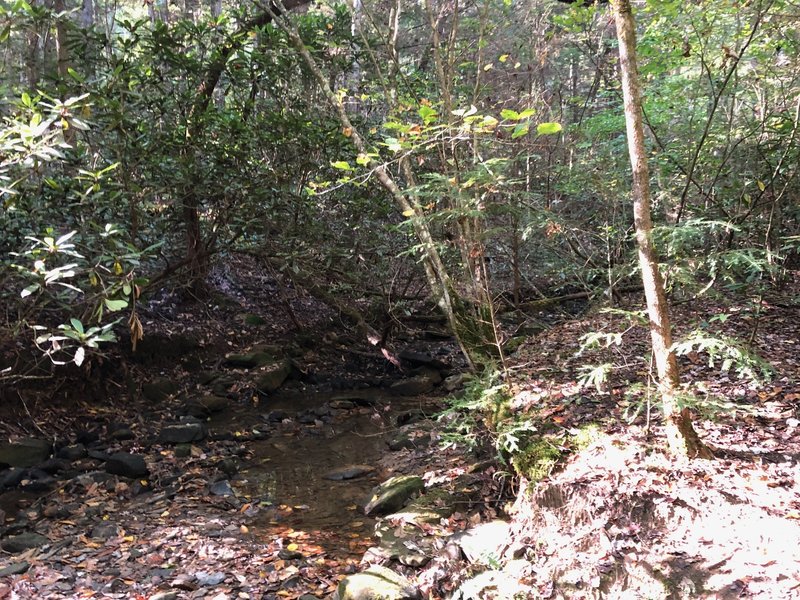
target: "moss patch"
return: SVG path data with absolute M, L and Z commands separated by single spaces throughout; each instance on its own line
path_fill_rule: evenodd
M 605 436 L 598 425 L 594 423 L 590 423 L 579 428 L 578 432 L 572 436 L 572 445 L 576 452 L 581 452 Z
M 546 439 L 539 438 L 533 441 L 519 452 L 514 455 L 511 460 L 512 464 L 517 472 L 533 483 L 542 479 L 549 475 L 561 456 L 561 451 Z

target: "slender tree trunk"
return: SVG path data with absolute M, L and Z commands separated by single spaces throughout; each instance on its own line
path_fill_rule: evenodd
M 79 21 L 81 28 L 87 30 L 94 25 L 94 4 L 93 0 L 83 0 L 82 7 L 80 14 Z
M 674 454 L 692 457 L 713 458 L 707 447 L 702 444 L 693 427 L 688 410 L 680 411 L 677 405 L 677 395 L 679 391 L 679 372 L 675 355 L 672 349 L 671 328 L 663 281 L 658 268 L 658 260 L 652 239 L 652 225 L 650 207 L 649 173 L 644 138 L 641 95 L 636 55 L 635 25 L 630 0 L 614 0 L 613 5 L 619 44 L 620 64 L 629 152 L 632 169 L 632 197 L 638 254 L 649 318 L 653 354 L 657 370 L 669 447 Z
M 436 247 L 436 243 L 424 218 L 422 209 L 413 197 L 404 194 L 384 164 L 372 169 L 379 182 L 392 198 L 398 211 L 410 219 L 423 252 L 423 264 L 429 286 L 438 305 L 444 313 L 464 355 L 471 367 L 475 366 L 476 355 L 472 347 L 464 343 L 463 332 L 475 326 L 475 319 L 470 315 L 456 292 L 446 268 Z M 325 97 L 335 110 L 343 131 L 351 140 L 357 151 L 362 154 L 368 154 L 370 149 L 350 119 L 343 102 L 331 88 L 327 78 L 303 42 L 297 30 L 275 12 L 272 15 L 275 23 L 283 29 L 313 75 Z M 410 171 L 410 165 L 401 165 Z
M 210 8 L 212 16 L 216 19 L 221 15 L 222 9 L 222 0 L 212 0 Z
M 35 91 L 39 84 L 39 41 L 40 37 L 38 31 L 34 26 L 26 35 L 26 44 L 25 67 L 27 83 L 29 89 Z
M 68 70 L 70 66 L 69 54 L 67 40 L 67 23 L 66 6 L 64 0 L 54 0 L 53 9 L 56 14 L 56 44 L 57 66 L 57 72 L 59 79 L 63 82 L 68 76 Z

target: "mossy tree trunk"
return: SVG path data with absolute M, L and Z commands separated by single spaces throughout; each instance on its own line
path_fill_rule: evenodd
M 677 403 L 680 382 L 679 371 L 675 354 L 672 348 L 671 327 L 663 280 L 659 271 L 657 254 L 653 244 L 650 202 L 649 172 L 644 137 L 641 92 L 637 66 L 635 25 L 630 0 L 613 0 L 613 7 L 619 44 L 620 64 L 629 154 L 632 168 L 632 194 L 634 218 L 639 261 L 645 294 L 650 327 L 653 354 L 655 361 L 670 452 L 691 457 L 714 458 L 708 448 L 701 442 L 692 425 L 691 416 L 688 410 L 680 410 Z

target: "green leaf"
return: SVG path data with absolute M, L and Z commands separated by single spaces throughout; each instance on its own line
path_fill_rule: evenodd
M 337 161 L 331 163 L 331 166 L 337 169 L 342 170 L 350 171 L 352 168 L 347 161 Z
M 429 106 L 424 105 L 420 107 L 418 112 L 424 123 L 427 125 L 436 120 L 437 115 L 438 117 L 437 111 L 433 108 Z
M 562 130 L 561 124 L 554 122 L 548 122 L 544 123 L 540 123 L 537 127 L 537 133 L 540 135 L 551 135 L 560 133 Z
M 501 114 L 501 118 L 508 120 L 520 120 L 520 114 L 514 110 L 508 109 L 503 109 L 500 114 Z
M 109 311 L 114 312 L 124 309 L 128 306 L 128 300 L 117 300 L 105 299 L 104 303 L 106 307 Z
M 528 108 L 521 112 L 519 116 L 520 119 L 524 119 L 534 115 L 536 111 L 532 108 Z
M 386 138 L 385 142 L 388 149 L 393 152 L 398 152 L 402 150 L 402 146 L 399 141 L 395 138 Z
M 25 298 L 36 292 L 40 289 L 40 285 L 38 284 L 34 284 L 29 286 L 22 290 L 21 294 L 21 298 Z
M 71 67 L 68 67 L 67 71 L 70 76 L 77 81 L 81 83 L 86 79 Z
M 529 122 L 518 123 L 514 130 L 511 137 L 514 139 L 526 135 L 529 131 Z
M 84 327 L 80 320 L 79 320 L 75 318 L 71 318 L 70 320 L 70 324 L 71 324 L 74 330 L 81 334 L 85 333 L 84 332 Z

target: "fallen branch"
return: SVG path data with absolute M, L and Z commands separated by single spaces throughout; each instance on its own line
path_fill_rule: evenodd
M 590 298 L 596 294 L 596 291 L 583 291 L 550 298 L 544 298 L 522 303 L 517 307 L 522 310 L 531 309 L 539 309 L 573 300 Z M 642 286 L 630 286 L 628 287 L 615 289 L 614 292 L 619 294 L 639 292 L 643 290 Z

